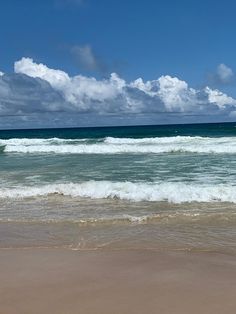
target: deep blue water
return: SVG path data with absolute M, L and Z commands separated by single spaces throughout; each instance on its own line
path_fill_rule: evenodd
M 135 138 L 150 137 L 178 136 L 210 136 L 214 137 L 225 136 L 236 136 L 236 123 L 220 123 L 198 124 L 192 124 L 148 126 L 102 127 L 86 128 L 42 129 L 10 130 L 0 130 L 0 138 L 8 139 L 16 137 L 19 138 L 49 138 L 53 137 L 66 138 L 101 138 L 109 136 L 116 137 L 131 137 Z

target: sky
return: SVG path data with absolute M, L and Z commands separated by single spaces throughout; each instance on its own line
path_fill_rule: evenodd
M 0 38 L 2 44 L 0 48 L 0 128 L 64 127 L 118 125 L 185 123 L 236 121 L 236 44 L 235 39 L 236 21 L 235 17 L 236 2 L 231 0 L 220 1 L 216 0 L 195 1 L 191 0 L 119 0 L 9 0 L 1 2 L 0 17 Z

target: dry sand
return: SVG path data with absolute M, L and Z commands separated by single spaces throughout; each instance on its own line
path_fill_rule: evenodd
M 85 313 L 114 314 L 131 313 L 192 314 L 197 313 L 236 314 L 236 257 L 217 253 L 195 252 L 161 252 L 145 250 L 139 251 L 75 251 L 63 249 L 0 249 L 0 314 L 22 314 L 47 313 L 54 314 Z

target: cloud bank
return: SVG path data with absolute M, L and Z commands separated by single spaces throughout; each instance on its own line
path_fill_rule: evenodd
M 29 58 L 23 58 L 14 64 L 14 74 L 0 74 L 0 128 L 19 127 L 48 127 L 108 125 L 180 123 L 230 121 L 236 118 L 236 100 L 218 90 L 207 87 L 198 90 L 188 86 L 187 82 L 168 75 L 162 76 L 155 80 L 145 81 L 139 78 L 131 82 L 127 82 L 115 73 L 111 74 L 109 78 L 100 80 L 82 75 L 70 76 L 64 71 L 50 68 L 43 64 L 38 64 Z M 230 77 L 230 72 L 222 68 L 222 77 Z

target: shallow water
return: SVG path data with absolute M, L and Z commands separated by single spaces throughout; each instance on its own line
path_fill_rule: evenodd
M 174 126 L 80 129 L 0 131 L 0 220 L 1 246 L 23 245 L 64 245 L 75 248 L 122 247 L 156 247 L 180 249 L 235 250 L 236 236 L 236 153 L 236 124 L 225 124 Z

